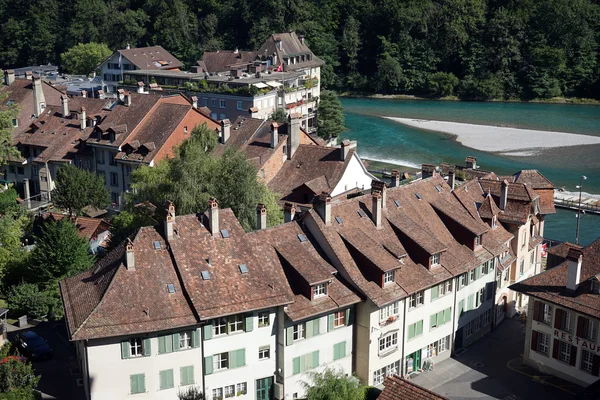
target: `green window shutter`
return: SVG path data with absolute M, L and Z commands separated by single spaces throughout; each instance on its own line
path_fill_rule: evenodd
M 430 317 L 430 330 L 433 329 L 434 325 L 437 325 L 437 314 L 432 314 Z
M 431 288 L 431 300 L 434 300 L 438 298 L 439 294 L 439 286 L 435 286 Z
M 292 344 L 293 342 L 293 325 L 292 327 L 288 327 L 286 330 L 286 345 L 288 346 Z
M 139 393 L 143 393 L 146 391 L 145 388 L 145 375 L 143 374 L 137 374 L 133 375 L 130 375 L 130 393 L 133 394 Z
M 176 333 L 172 335 L 172 341 L 173 351 L 177 351 L 179 350 L 180 338 L 179 333 Z
M 237 350 L 237 355 L 238 367 L 241 367 L 246 365 L 245 360 L 245 349 L 239 349 L 241 350 Z
M 228 354 L 229 362 L 229 369 L 233 369 L 238 367 L 237 356 L 237 352 L 235 349 L 234 351 L 230 351 Z
M 213 328 L 212 324 L 207 324 L 209 325 L 204 325 L 203 330 L 203 332 L 204 340 L 208 340 L 212 339 L 213 333 Z
M 408 328 L 408 339 L 411 339 L 415 337 L 415 325 L 417 324 L 410 324 Z
M 190 385 L 194 383 L 194 369 L 193 365 L 191 366 L 180 367 L 180 385 L 182 386 L 186 385 Z
M 417 322 L 416 332 L 416 336 L 418 336 L 422 334 L 423 332 L 423 320 Z
M 307 339 L 312 337 L 313 335 L 313 327 L 314 321 L 312 320 L 310 320 L 305 323 L 306 335 L 306 337 Z
M 438 326 L 442 325 L 444 322 L 444 312 L 443 310 L 437 313 L 437 318 Z
M 144 356 L 151 356 L 151 339 L 149 338 L 147 338 L 143 340 L 143 350 Z
M 328 332 L 333 331 L 334 329 L 334 314 L 329 314 L 328 317 Z
M 169 369 L 169 370 L 160 371 L 159 373 L 160 387 L 161 390 L 173 388 L 174 386 L 174 378 L 173 369 Z
M 139 393 L 137 375 L 130 375 L 130 393 L 132 394 Z
M 339 344 L 334 344 L 333 349 L 333 359 L 336 360 L 340 358 L 339 353 Z
M 344 341 L 340 343 L 340 355 L 342 358 L 346 356 L 346 341 Z
M 313 320 L 313 336 L 316 336 L 320 334 L 320 323 L 321 319 L 320 318 L 316 318 L 318 319 Z
M 198 329 L 194 329 L 196 330 L 193 330 L 193 347 L 196 348 L 200 347 L 200 333 Z
M 462 314 L 464 310 L 464 306 L 465 304 L 464 299 L 459 302 L 459 316 L 462 315 Z
M 293 374 L 299 374 L 300 372 L 300 357 L 297 357 L 293 359 Z
M 445 316 L 444 323 L 446 323 L 450 322 L 452 313 L 452 308 L 450 307 L 445 310 Z
M 142 393 L 146 392 L 145 383 L 145 374 L 139 374 L 138 377 L 138 388 L 139 388 L 141 393 Z
M 300 372 L 302 372 L 306 371 L 306 355 L 304 355 L 298 358 L 300 358 Z
M 319 351 L 314 351 L 312 354 L 312 368 L 314 368 L 318 366 L 319 364 Z
M 254 318 L 253 314 L 248 314 L 245 319 L 245 332 L 251 332 L 253 329 L 253 318 Z
M 473 309 L 473 302 L 474 298 L 473 295 L 469 295 L 467 301 L 467 311 Z
M 130 345 L 129 341 L 125 341 L 121 342 L 121 353 L 122 359 L 126 359 L 130 358 Z
M 346 322 L 345 325 L 347 326 L 351 325 L 353 323 L 352 319 L 353 315 L 351 307 L 346 310 L 345 321 Z
M 158 339 L 158 354 L 165 354 L 166 352 L 166 342 L 167 337 L 163 336 L 159 336 Z
M 213 373 L 213 358 L 212 356 L 208 356 L 204 358 L 204 371 L 206 375 L 209 375 Z
M 167 382 L 166 375 L 166 371 L 159 371 L 159 386 L 160 390 L 163 390 L 167 388 Z
M 478 280 L 481 276 L 481 266 L 478 266 L 475 271 L 475 279 Z

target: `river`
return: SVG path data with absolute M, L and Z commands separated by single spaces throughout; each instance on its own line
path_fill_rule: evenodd
M 467 147 L 456 140 L 454 135 L 411 127 L 382 117 L 412 118 L 422 120 L 445 121 L 546 131 L 564 132 L 600 138 L 600 106 L 528 103 L 473 102 L 398 100 L 342 98 L 348 131 L 342 137 L 358 141 L 358 153 L 364 158 L 417 168 L 423 163 L 437 163 L 444 162 L 463 164 L 466 156 L 476 156 L 479 167 L 501 174 L 511 174 L 523 169 L 538 169 L 558 187 L 563 187 L 569 191 L 575 191 L 581 175 L 585 175 L 584 190 L 591 193 L 600 193 L 600 144 L 580 145 L 556 148 L 543 148 L 552 143 L 545 142 L 543 133 L 535 136 L 540 148 L 534 151 L 490 152 Z M 552 239 L 574 241 L 576 221 L 574 212 L 561 210 L 555 215 L 548 216 L 545 236 Z M 582 217 L 580 231 L 580 243 L 585 245 L 600 237 L 600 216 L 587 214 Z M 531 131 L 523 130 L 518 132 L 525 139 L 533 137 Z M 507 142 L 506 138 L 495 136 L 489 140 L 495 143 Z M 514 145 L 519 137 L 507 140 Z

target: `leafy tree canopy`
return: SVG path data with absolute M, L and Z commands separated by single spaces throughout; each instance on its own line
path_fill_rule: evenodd
M 0 399 L 5 400 L 32 400 L 36 399 L 35 390 L 39 384 L 40 377 L 36 375 L 30 361 L 23 361 L 16 359 L 10 359 L 7 362 L 0 364 Z M 0 348 L 0 359 L 4 359 L 8 356 L 20 356 L 17 349 L 13 344 L 9 343 Z
M 336 138 L 345 130 L 343 110 L 341 103 L 335 93 L 331 91 L 322 91 L 320 98 L 318 111 L 317 115 L 318 131 L 319 136 L 326 138 Z
M 91 42 L 84 44 L 80 43 L 73 47 L 72 47 L 60 55 L 62 68 L 68 73 L 83 75 L 87 75 L 94 71 L 99 64 L 105 59 L 113 53 L 106 44 Z
M 12 132 L 14 126 L 13 121 L 18 115 L 18 109 L 16 105 L 12 104 L 7 106 L 0 106 L 0 166 L 2 166 L 10 156 L 19 156 L 20 154 L 13 145 Z M 0 105 L 4 105 L 7 101 L 9 96 L 9 91 L 0 88 Z
M 110 195 L 108 191 L 105 187 L 103 178 L 89 171 L 78 168 L 70 164 L 66 164 L 58 169 L 55 182 L 57 187 L 52 191 L 52 202 L 59 208 L 68 211 L 70 216 L 81 214 L 81 210 L 85 207 L 89 205 L 99 208 L 106 208 L 110 203 Z
M 25 315 L 35 318 L 39 318 L 48 315 L 51 310 L 56 308 L 57 304 L 57 300 L 48 292 L 40 291 L 36 284 L 28 283 L 24 283 L 11 287 L 8 294 L 7 304 L 12 315 L 18 316 Z
M 328 368 L 321 372 L 312 371 L 308 373 L 309 382 L 303 382 L 307 392 L 306 396 L 307 400 L 365 400 L 367 389 L 355 376 L 347 376 L 340 370 Z

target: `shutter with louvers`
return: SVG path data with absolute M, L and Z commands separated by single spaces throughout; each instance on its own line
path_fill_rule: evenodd
M 228 354 L 228 365 L 229 369 L 233 369 L 238 367 L 237 354 L 237 350 L 233 350 L 235 351 L 230 351 Z
M 179 348 L 180 342 L 180 337 L 179 333 L 176 333 L 172 335 L 172 341 L 173 351 L 178 351 L 180 347 Z
M 334 314 L 329 314 L 328 317 L 328 332 L 333 331 L 334 329 Z
M 139 393 L 138 384 L 138 379 L 137 375 L 130 375 L 130 393 L 132 394 Z
M 415 337 L 415 328 L 416 324 L 410 324 L 408 328 L 408 339 L 411 339 Z
M 313 335 L 313 327 L 314 323 L 313 320 L 310 320 L 305 323 L 306 335 L 306 337 L 307 339 L 312 337 Z
M 203 328 L 203 332 L 204 340 L 208 340 L 212 339 L 213 333 L 213 329 L 212 324 L 208 324 L 210 325 L 205 325 Z
M 336 360 L 340 358 L 339 353 L 339 344 L 334 344 L 333 348 L 333 352 L 334 354 L 333 359 Z
M 208 356 L 204 358 L 204 371 L 206 375 L 209 375 L 213 373 L 213 358 L 212 356 Z
M 580 316 L 577 318 L 577 328 L 576 335 L 579 337 L 584 337 L 584 326 L 587 318 Z
M 417 336 L 421 335 L 423 332 L 423 320 L 422 320 L 418 322 L 417 321 L 416 336 Z
M 298 358 L 300 358 L 300 363 L 299 368 L 300 372 L 302 372 L 306 371 L 306 360 L 307 356 L 305 355 L 302 356 Z
M 432 314 L 430 317 L 430 329 L 435 329 L 433 328 L 437 327 L 437 314 Z
M 469 295 L 467 301 L 467 311 L 473 309 L 473 305 L 474 295 Z
M 253 328 L 253 321 L 254 319 L 253 314 L 250 314 L 246 316 L 245 321 L 245 332 L 252 332 Z
M 143 350 L 144 356 L 151 356 L 151 339 L 149 338 L 147 338 L 143 340 Z
M 481 276 L 481 266 L 478 266 L 475 270 L 475 279 L 478 280 Z
M 438 326 L 441 326 L 444 322 L 444 313 L 445 312 L 441 311 L 437 313 L 437 322 Z
M 535 301 L 534 304 L 534 308 L 533 319 L 536 321 L 541 321 L 541 315 L 540 317 L 541 311 L 541 304 L 539 301 Z
M 452 315 L 451 308 L 452 307 L 445 309 L 444 319 L 444 323 L 446 323 L 450 322 L 451 318 L 451 313 Z
M 288 327 L 286 330 L 286 346 L 293 344 L 293 325 L 292 327 Z
M 438 298 L 439 294 L 439 286 L 435 286 L 431 288 L 431 300 L 434 300 Z
M 532 333 L 530 346 L 531 350 L 536 351 L 537 351 L 538 336 L 538 332 L 534 330 L 532 330 Z
M 596 376 L 600 376 L 600 357 L 599 355 L 595 355 L 593 356 L 592 367 L 592 375 Z
M 558 359 L 559 349 L 559 341 L 555 339 L 553 341 L 553 349 L 552 356 L 554 359 Z
M 163 390 L 167 388 L 167 382 L 166 375 L 166 371 L 160 371 L 159 374 L 159 386 L 160 390 Z
M 321 319 L 320 318 L 316 318 L 318 319 L 313 320 L 313 336 L 316 336 L 320 334 L 320 323 Z
M 313 369 L 319 365 L 319 351 L 314 351 L 312 354 L 312 362 L 311 364 Z
M 293 359 L 293 374 L 299 374 L 300 372 L 300 357 L 297 357 Z
M 561 309 L 556 309 L 555 316 L 555 322 L 554 327 L 557 329 L 561 329 L 562 324 L 563 312 Z
M 347 323 L 344 325 L 348 326 L 352 324 L 354 322 L 352 321 L 353 315 L 351 307 L 346 310 L 345 322 Z
M 158 353 L 161 354 L 165 354 L 166 352 L 166 342 L 167 337 L 163 336 L 159 336 L 158 339 Z
M 130 358 L 130 345 L 129 341 L 125 341 L 121 342 L 121 353 L 122 359 L 126 359 Z
M 200 333 L 198 329 L 194 329 L 192 333 L 193 333 L 193 347 L 196 348 L 200 347 Z
M 230 357 L 231 357 L 236 360 L 235 361 L 235 366 L 230 366 L 230 368 L 236 368 L 240 367 L 245 366 L 245 349 L 241 349 L 230 352 Z
M 575 366 L 576 365 L 577 351 L 577 347 L 572 345 L 571 344 L 570 353 L 570 364 L 571 366 Z
M 346 341 L 340 343 L 340 351 L 339 349 L 340 358 L 342 358 L 346 356 Z

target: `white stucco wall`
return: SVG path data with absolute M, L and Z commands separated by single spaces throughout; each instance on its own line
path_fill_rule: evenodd
M 356 188 L 367 190 L 371 188 L 372 179 L 375 179 L 366 169 L 362 163 L 358 155 L 354 153 L 345 170 L 342 177 L 331 193 L 331 196 L 334 197 L 353 189 Z
M 362 309 L 365 311 L 371 311 L 369 315 L 370 331 L 370 335 L 368 345 L 368 367 L 368 384 L 372 386 L 374 377 L 374 372 L 397 361 L 401 364 L 402 354 L 403 329 L 404 325 L 404 300 L 398 300 L 398 314 L 393 322 L 380 321 L 380 308 L 366 309 Z M 395 351 L 384 352 L 380 357 L 379 350 L 379 339 L 384 336 L 395 331 L 398 333 L 398 345 Z

